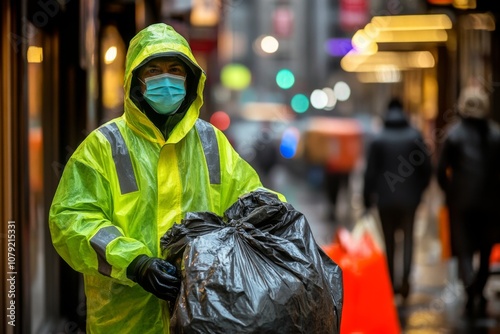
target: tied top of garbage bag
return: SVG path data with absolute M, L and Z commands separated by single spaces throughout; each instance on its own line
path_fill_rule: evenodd
M 255 191 L 242 197 L 227 210 L 222 218 L 210 212 L 192 212 L 187 214 L 181 223 L 173 226 L 160 240 L 165 259 L 175 264 L 182 273 L 181 292 L 175 306 L 171 321 L 171 330 L 176 333 L 339 333 L 343 299 L 342 274 L 340 267 L 327 257 L 317 245 L 305 217 L 290 204 L 281 202 L 276 195 L 266 191 Z

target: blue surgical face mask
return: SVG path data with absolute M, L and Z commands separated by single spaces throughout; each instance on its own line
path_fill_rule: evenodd
M 144 84 L 146 85 L 146 89 L 143 95 L 146 100 L 153 109 L 158 113 L 164 115 L 169 115 L 174 113 L 178 110 L 184 99 L 186 94 L 185 85 L 185 77 L 166 73 L 146 78 Z

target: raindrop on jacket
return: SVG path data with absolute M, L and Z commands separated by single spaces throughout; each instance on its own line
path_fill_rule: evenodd
M 49 213 L 49 225 L 53 243 L 58 253 L 73 269 L 84 274 L 85 290 L 87 301 L 87 333 L 169 333 L 169 315 L 166 302 L 145 291 L 142 287 L 127 278 L 126 269 L 130 262 L 140 254 L 161 258 L 160 238 L 189 211 L 209 211 L 220 215 L 241 196 L 262 187 L 257 173 L 234 150 L 223 133 L 208 123 L 198 118 L 206 76 L 197 63 L 185 39 L 166 24 L 154 24 L 141 31 L 131 41 L 126 60 L 124 114 L 93 131 L 76 150 L 66 165 Z M 133 70 L 157 55 L 178 55 L 198 74 L 196 96 L 183 117 L 174 128 L 167 139 L 130 98 Z

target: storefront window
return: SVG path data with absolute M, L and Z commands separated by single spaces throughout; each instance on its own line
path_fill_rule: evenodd
M 459 22 L 460 36 L 459 62 L 460 74 L 460 82 L 462 87 L 467 86 L 480 86 L 487 91 L 491 92 L 493 87 L 492 84 L 493 79 L 491 65 L 492 61 L 491 56 L 492 52 L 491 47 L 492 33 L 495 29 L 495 22 L 493 16 L 488 13 L 475 13 L 462 16 Z
M 24 257 L 29 260 L 30 302 L 32 320 L 31 325 L 32 332 L 36 332 L 37 328 L 41 327 L 46 316 L 45 302 L 48 298 L 45 294 L 45 257 L 44 244 L 46 236 L 45 228 L 46 216 L 43 193 L 44 184 L 43 179 L 43 137 L 42 124 L 43 80 L 44 74 L 42 65 L 44 60 L 42 44 L 43 32 L 28 23 L 30 37 L 27 52 L 27 61 L 28 117 L 28 127 L 29 145 L 28 149 L 29 169 L 29 236 L 26 241 L 28 241 L 29 256 Z
M 100 123 L 102 123 L 116 117 L 120 116 L 123 112 L 123 102 L 124 94 L 123 89 L 125 58 L 126 53 L 125 44 L 117 28 L 111 24 L 103 28 L 101 42 L 102 57 L 101 57 L 102 81 L 102 111 L 103 118 Z

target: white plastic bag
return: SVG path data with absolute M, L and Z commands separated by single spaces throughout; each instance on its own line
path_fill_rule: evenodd
M 357 219 L 351 234 L 354 240 L 358 240 L 362 237 L 364 233 L 368 233 L 372 238 L 377 247 L 382 251 L 385 252 L 385 246 L 383 234 L 381 226 L 377 215 L 372 211 L 365 211 Z

